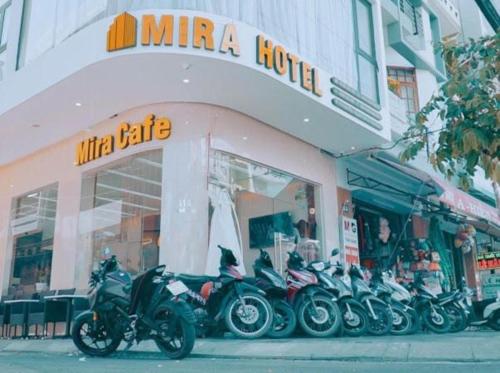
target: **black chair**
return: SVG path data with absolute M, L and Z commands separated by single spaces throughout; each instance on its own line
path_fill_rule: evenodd
M 89 300 L 90 299 L 81 297 L 83 298 L 78 297 L 73 299 L 72 316 L 73 321 L 77 316 L 86 311 L 90 309 L 90 305 Z
M 27 308 L 26 315 L 26 335 L 29 336 L 29 330 L 31 326 L 35 325 L 35 336 L 38 336 L 38 327 L 41 326 L 42 334 L 44 336 L 46 331 L 45 326 L 45 303 L 42 298 L 37 302 L 33 302 L 27 303 L 26 308 Z
M 76 288 L 72 288 L 70 289 L 62 289 L 57 291 L 57 295 L 74 295 L 76 290 Z
M 8 333 L 6 336 L 5 330 L 9 324 L 9 307 L 2 301 L 0 304 L 0 326 L 2 329 L 0 336 L 1 337 L 8 336 Z
M 21 335 L 23 336 L 25 335 L 26 315 L 26 303 L 21 302 L 9 303 L 9 310 L 10 308 L 9 317 L 8 335 L 11 336 L 12 327 L 14 327 L 14 337 L 17 337 L 17 327 L 20 326 L 22 330 Z

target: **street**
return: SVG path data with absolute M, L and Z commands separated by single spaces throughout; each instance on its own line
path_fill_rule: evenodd
M 78 352 L 70 339 L 0 339 L 0 373 L 58 372 L 128 372 L 156 372 L 160 371 L 208 373 L 215 372 L 263 372 L 267 373 L 296 372 L 410 372 L 421 371 L 446 373 L 475 372 L 500 372 L 500 333 L 485 329 L 442 335 L 424 333 L 408 336 L 394 336 L 351 338 L 316 338 L 262 339 L 251 341 L 231 338 L 199 339 L 191 355 L 183 361 L 172 361 L 165 358 L 152 343 L 144 342 L 128 351 L 121 350 L 107 358 L 90 358 Z
M 451 372 L 455 373 L 466 372 L 496 373 L 500 371 L 500 362 L 469 363 L 437 362 L 432 363 L 424 362 L 369 362 L 347 361 L 298 360 L 236 359 L 194 358 L 189 358 L 182 361 L 170 361 L 157 358 L 151 358 L 150 354 L 130 353 L 125 357 L 102 358 L 83 358 L 78 356 L 58 355 L 39 353 L 0 353 L 0 372 L 5 373 L 59 372 L 90 372 L 94 373 L 103 372 L 125 372 L 129 373 L 142 372 L 159 372 L 163 371 L 189 373 L 217 373 L 221 372 L 256 373 L 289 373 L 310 371 L 316 373 L 329 372 L 375 372 L 394 373 L 422 371 L 446 373 Z

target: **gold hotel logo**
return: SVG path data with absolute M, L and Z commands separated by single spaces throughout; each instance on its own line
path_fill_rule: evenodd
M 125 12 L 115 18 L 113 22 L 109 28 L 107 35 L 107 51 L 113 51 L 136 46 L 137 22 L 136 18 L 128 13 Z

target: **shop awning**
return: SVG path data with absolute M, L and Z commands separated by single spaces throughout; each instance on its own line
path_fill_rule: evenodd
M 469 218 L 465 220 L 465 223 L 469 224 L 473 226 L 478 230 L 487 234 L 493 236 L 497 238 L 500 238 L 500 227 L 493 223 L 484 220 L 473 218 Z
M 440 184 L 444 192 L 439 197 L 439 201 L 445 204 L 453 210 L 466 216 L 478 219 L 478 221 L 484 221 L 490 225 L 500 227 L 500 218 L 499 209 L 489 205 L 486 203 L 480 200 L 457 188 L 451 184 L 443 180 L 436 178 L 434 179 Z

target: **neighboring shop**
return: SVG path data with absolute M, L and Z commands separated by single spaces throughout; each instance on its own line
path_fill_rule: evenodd
M 358 157 L 343 162 L 338 168 L 345 187 L 339 195 L 344 204 L 351 207 L 340 212 L 348 219 L 352 217 L 356 226 L 357 236 L 356 243 L 360 264 L 373 271 L 392 270 L 400 280 L 408 282 L 420 279 L 436 293 L 459 287 L 464 278 L 469 286 L 479 289 L 479 298 L 491 295 L 496 284 L 496 272 L 483 270 L 479 273 L 481 262 L 485 267 L 484 255 L 486 250 L 492 266 L 496 265 L 493 257 L 498 243 L 494 235 L 500 232 L 494 222 L 497 216 L 494 208 L 469 196 L 446 183 L 417 170 L 401 165 L 387 155 L 376 154 L 365 157 Z M 469 207 L 476 215 L 456 208 L 464 205 L 463 201 L 452 205 L 449 197 L 451 191 L 462 199 L 467 198 Z M 485 283 L 488 295 L 481 294 Z M 478 211 L 482 212 L 483 220 L 478 219 Z M 479 263 L 476 258 L 484 260 Z

